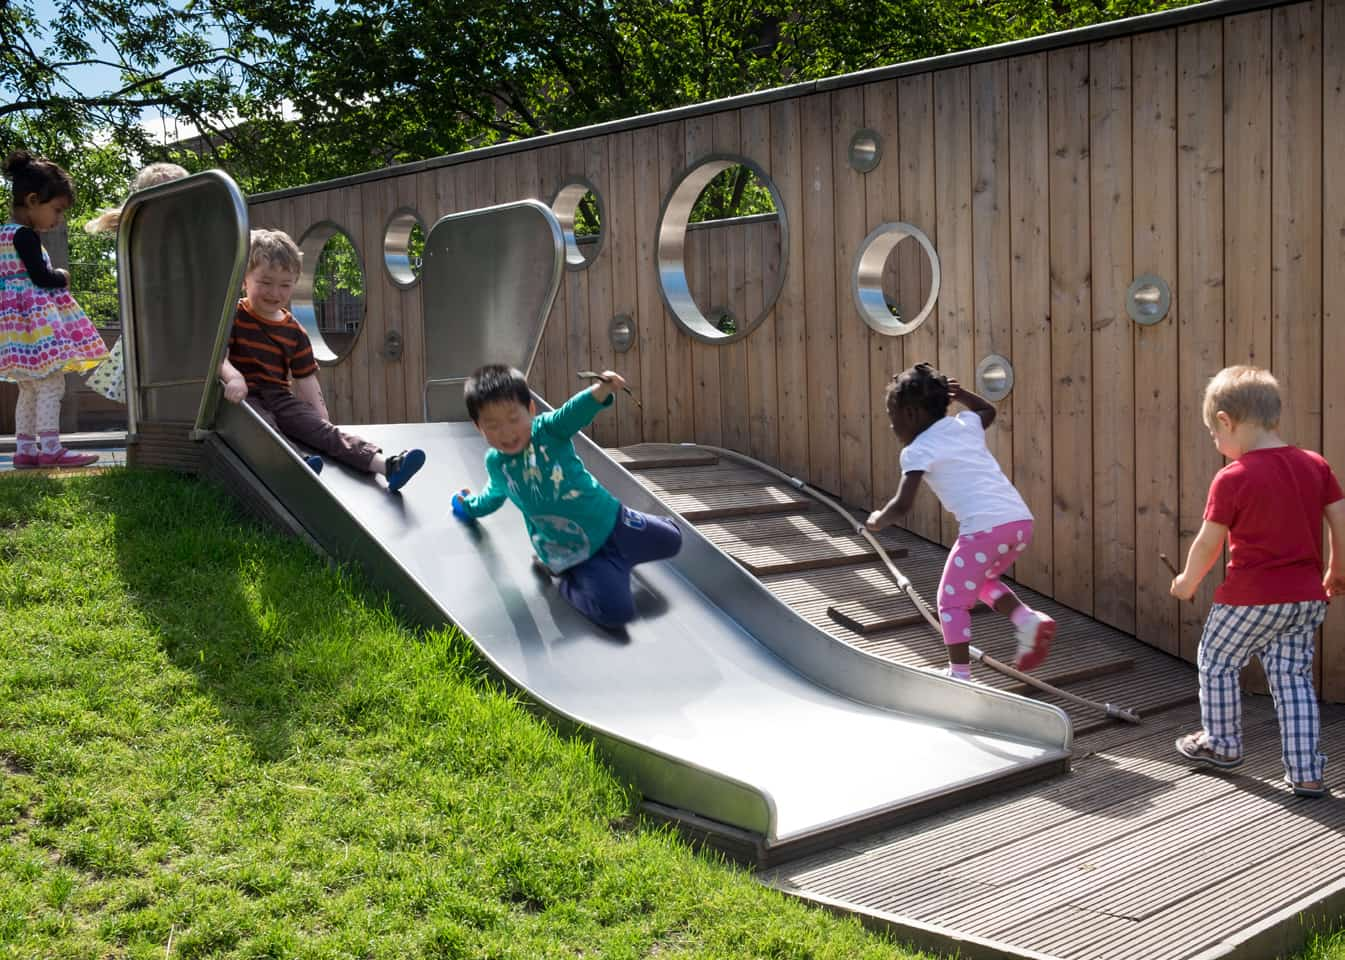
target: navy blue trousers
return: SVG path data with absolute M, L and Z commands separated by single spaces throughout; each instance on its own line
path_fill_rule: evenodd
M 645 514 L 622 505 L 616 526 L 604 545 L 584 562 L 561 573 L 559 587 L 562 596 L 589 619 L 604 627 L 617 628 L 631 621 L 636 614 L 630 583 L 632 568 L 638 564 L 667 558 L 677 554 L 682 544 L 682 532 L 669 518 Z

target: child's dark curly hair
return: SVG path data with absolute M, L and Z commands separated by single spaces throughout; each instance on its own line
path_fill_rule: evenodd
M 950 403 L 948 379 L 933 368 L 930 364 L 922 362 L 892 378 L 886 389 L 885 404 L 890 418 L 900 408 L 925 410 L 933 419 L 945 416 Z
M 67 197 L 72 204 L 75 199 L 75 191 L 69 175 L 57 164 L 34 156 L 25 150 L 20 149 L 12 152 L 5 161 L 3 169 L 4 175 L 12 181 L 14 206 L 20 206 L 29 194 L 36 194 L 38 203 L 45 203 L 56 197 Z

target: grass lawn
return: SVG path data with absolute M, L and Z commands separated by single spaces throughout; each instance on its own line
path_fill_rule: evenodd
M 238 521 L 226 498 L 206 485 L 162 475 L 121 471 L 64 480 L 30 476 L 0 479 L 0 954 L 18 958 L 198 957 L 787 958 L 897 958 L 922 956 L 760 887 L 746 873 L 693 852 L 666 829 L 641 823 L 634 815 L 635 797 L 580 743 L 559 738 L 484 677 L 465 639 L 449 631 L 422 636 L 405 629 L 357 579 L 332 572 L 300 545 Z M 1337 935 L 1304 954 L 1312 960 L 1345 959 L 1345 936 Z
M 561 738 L 484 677 L 465 639 L 450 631 L 421 636 L 405 628 L 356 578 L 331 571 L 302 546 L 239 521 L 225 497 L 203 483 L 119 469 L 100 476 L 60 479 L 31 476 L 0 478 L 0 956 L 29 958 L 184 957 L 566 957 L 656 957 L 889 958 L 917 956 L 848 922 L 796 904 L 634 816 L 635 798 L 581 743 Z

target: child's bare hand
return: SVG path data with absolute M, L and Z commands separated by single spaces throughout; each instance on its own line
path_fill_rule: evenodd
M 451 506 L 453 514 L 457 519 L 464 521 L 470 521 L 474 520 L 467 507 L 466 498 L 472 494 L 469 489 L 464 488 L 452 497 Z
M 1198 586 L 1198 582 L 1185 576 L 1185 574 L 1180 574 L 1172 580 L 1170 586 L 1170 593 L 1172 596 L 1182 600 L 1189 600 L 1193 598 Z
M 1345 595 L 1345 574 L 1340 573 L 1333 571 L 1329 571 L 1323 581 L 1323 586 L 1329 598 L 1333 598 L 1337 596 Z
M 947 378 L 948 392 L 950 400 L 955 401 L 959 400 L 964 393 L 959 381 L 953 378 Z
M 874 532 L 879 531 L 888 526 L 882 510 L 874 510 L 868 517 L 865 524 L 866 528 Z
M 245 380 L 241 378 L 233 378 L 225 381 L 224 388 L 224 395 L 226 400 L 236 404 L 241 402 L 246 398 L 248 390 L 247 385 Z
M 615 390 L 626 387 L 626 380 L 617 372 L 610 370 L 604 370 L 602 374 L 603 381 Z

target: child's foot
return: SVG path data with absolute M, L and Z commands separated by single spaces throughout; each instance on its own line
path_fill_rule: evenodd
M 320 456 L 314 455 L 307 455 L 302 457 L 315 474 L 321 474 L 324 464 Z
M 16 452 L 13 457 L 12 461 L 14 469 L 18 470 L 25 469 L 33 469 L 40 466 L 39 454 L 21 453 Z
M 39 453 L 38 458 L 38 466 L 45 467 L 69 468 L 87 466 L 97 462 L 99 458 L 97 454 L 77 454 L 70 450 L 63 447 L 52 453 Z
M 418 448 L 404 451 L 387 459 L 386 473 L 388 490 L 393 493 L 403 487 L 424 464 L 426 458 L 424 452 Z
M 1241 756 L 1225 757 L 1216 753 L 1210 745 L 1204 730 L 1182 736 L 1175 741 L 1175 747 L 1180 754 L 1188 759 L 1220 768 L 1232 768 L 1240 765 L 1243 761 Z
M 1037 611 L 1028 611 L 1028 617 L 1020 624 L 1016 625 L 1017 657 L 1014 666 L 1021 671 L 1029 671 L 1040 665 L 1047 657 L 1056 629 L 1056 623 L 1051 617 Z
M 929 667 L 923 668 L 939 675 L 972 682 L 970 664 L 961 665 L 953 664 L 947 664 L 941 667 Z
M 1293 793 L 1297 796 L 1309 798 L 1319 798 L 1327 795 L 1327 790 L 1324 782 L 1320 780 L 1294 782 L 1286 774 L 1285 781 L 1292 789 Z

